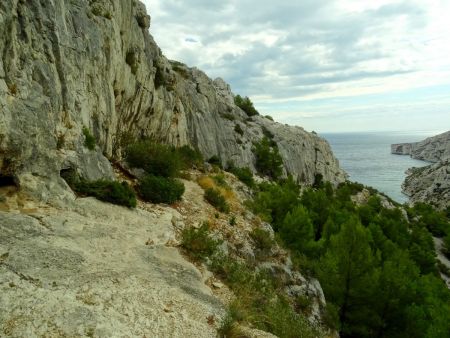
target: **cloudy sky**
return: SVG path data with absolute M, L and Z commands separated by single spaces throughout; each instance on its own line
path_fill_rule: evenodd
M 301 125 L 306 129 L 321 132 L 393 130 L 399 131 L 422 130 L 442 131 L 450 129 L 450 0 L 281 0 L 277 1 L 259 0 L 144 0 L 152 19 L 150 31 L 166 56 L 203 70 L 211 77 L 221 77 L 230 84 L 234 93 L 250 97 L 261 114 L 270 114 L 280 122 Z

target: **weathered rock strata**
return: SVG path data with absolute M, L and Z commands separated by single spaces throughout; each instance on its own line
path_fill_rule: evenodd
M 0 3 L 0 175 L 13 177 L 20 186 L 47 201 L 66 187 L 57 174 L 69 164 L 92 177 L 111 172 L 107 165 L 98 166 L 86 157 L 96 157 L 102 164 L 104 155 L 107 159 L 119 158 L 124 143 L 131 138 L 150 137 L 176 145 L 190 144 L 198 148 L 207 158 L 218 154 L 224 164 L 231 159 L 236 165 L 253 167 L 252 143 L 263 137 L 262 126 L 273 133 L 283 159 L 285 172 L 306 183 L 312 183 L 316 173 L 321 173 L 326 181 L 339 182 L 346 178 L 325 140 L 300 128 L 279 124 L 260 116 L 249 119 L 242 110 L 235 106 L 229 86 L 221 79 L 212 80 L 199 70 L 166 59 L 149 33 L 150 18 L 141 2 L 112 0 L 81 1 L 29 1 L 7 0 Z M 82 128 L 87 126 L 97 141 L 96 155 L 84 153 Z M 238 123 L 245 132 L 241 135 L 233 129 Z M 52 193 L 47 192 L 49 183 L 52 187 Z

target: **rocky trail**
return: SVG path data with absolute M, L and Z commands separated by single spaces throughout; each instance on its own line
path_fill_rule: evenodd
M 174 224 L 180 226 L 183 218 L 175 209 L 148 204 L 143 208 L 133 210 L 104 203 L 92 198 L 79 198 L 66 208 L 51 207 L 0 212 L 0 336 L 16 337 L 214 337 L 225 308 L 207 286 L 200 271 L 183 257 L 175 246 L 177 242 Z M 191 188 L 200 188 L 190 181 L 186 196 L 194 195 Z

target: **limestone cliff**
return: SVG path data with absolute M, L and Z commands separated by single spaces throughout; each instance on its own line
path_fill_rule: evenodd
M 416 159 L 433 162 L 431 165 L 420 168 L 410 168 L 407 172 L 407 176 L 402 186 L 404 193 L 408 195 L 412 203 L 421 201 L 430 203 L 440 208 L 446 208 L 450 207 L 450 131 L 428 138 L 422 141 L 413 143 L 393 144 L 391 148 L 392 153 L 408 155 Z
M 426 161 L 435 163 L 450 157 L 450 131 L 431 137 L 419 142 L 395 144 L 391 145 L 391 152 L 394 154 L 409 155 L 413 158 Z
M 326 181 L 341 182 L 346 178 L 325 140 L 300 128 L 279 124 L 260 116 L 250 118 L 234 104 L 229 86 L 221 79 L 212 80 L 199 70 L 165 59 L 149 32 L 150 18 L 140 1 L 100 0 L 57 0 L 39 1 L 5 0 L 0 3 L 0 175 L 12 178 L 22 187 L 45 201 L 56 195 L 64 195 L 64 184 L 57 174 L 62 169 L 76 166 L 88 179 L 113 175 L 105 157 L 111 160 L 120 158 L 123 143 L 130 138 L 150 137 L 175 145 L 189 144 L 199 148 L 206 158 L 217 154 L 223 163 L 232 160 L 239 166 L 253 166 L 252 142 L 262 138 L 264 128 L 273 133 L 283 159 L 285 171 L 301 181 L 311 184 L 316 173 L 321 173 Z M 88 128 L 95 137 L 98 146 L 96 152 L 86 151 L 83 146 L 83 127 Z M 242 135 L 234 130 L 237 124 L 244 131 Z

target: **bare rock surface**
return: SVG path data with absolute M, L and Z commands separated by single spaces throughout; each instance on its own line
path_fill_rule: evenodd
M 72 206 L 64 209 L 47 208 L 28 215 L 20 212 L 0 212 L 0 337 L 87 337 L 214 337 L 217 330 L 206 321 L 209 316 L 220 318 L 223 314 L 223 305 L 213 296 L 211 291 L 202 281 L 201 273 L 174 248 L 167 245 L 176 238 L 171 219 L 180 216 L 174 209 L 159 207 L 152 212 L 141 210 L 132 210 L 103 203 L 92 198 L 84 198 L 75 200 Z

